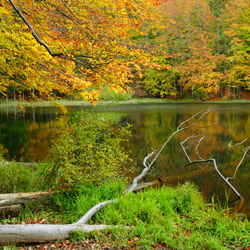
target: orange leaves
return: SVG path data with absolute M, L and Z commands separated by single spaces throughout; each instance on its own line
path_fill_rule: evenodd
M 154 0 L 147 1 L 121 0 L 105 0 L 99 1 L 95 0 L 63 1 L 53 0 L 49 1 L 13 0 L 31 26 L 26 24 L 14 14 L 12 6 L 6 2 L 0 8 L 0 18 L 3 22 L 1 26 L 0 48 L 1 52 L 0 61 L 3 77 L 0 81 L 0 91 L 4 91 L 3 84 L 12 85 L 29 90 L 34 88 L 34 93 L 39 93 L 48 97 L 53 97 L 56 89 L 60 93 L 78 95 L 79 91 L 82 97 L 94 103 L 98 100 L 100 86 L 106 84 L 118 91 L 122 91 L 125 84 L 129 82 L 132 76 L 128 62 L 132 61 L 134 65 L 147 65 L 150 58 L 143 50 L 135 48 L 134 44 L 130 43 L 129 38 L 132 32 L 141 32 L 140 26 L 154 19 L 151 7 L 162 3 L 162 1 Z M 49 54 L 44 45 L 40 45 L 30 32 L 30 26 L 36 32 L 40 40 L 60 56 Z M 98 89 L 90 91 L 93 87 Z

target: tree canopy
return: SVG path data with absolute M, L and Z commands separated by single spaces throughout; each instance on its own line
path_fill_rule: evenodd
M 126 85 L 132 77 L 131 68 L 135 67 L 138 71 L 141 65 L 146 65 L 149 61 L 149 55 L 141 48 L 130 41 L 131 34 L 143 34 L 141 26 L 154 21 L 154 17 L 151 12 L 153 7 L 161 3 L 154 0 L 144 1 L 136 1 L 132 0 L 124 1 L 118 0 L 114 1 L 110 0 L 95 1 L 91 0 L 84 1 L 80 0 L 40 1 L 33 0 L 27 1 L 20 1 L 8 0 L 1 3 L 0 8 L 1 32 L 0 48 L 1 52 L 0 83 L 0 90 L 3 94 L 11 84 L 18 90 L 26 89 L 30 90 L 34 88 L 37 94 L 52 98 L 57 91 L 66 95 L 71 94 L 82 97 L 94 103 L 98 98 L 98 91 L 103 84 L 119 92 L 126 90 Z
M 149 0 L 145 1 L 141 0 L 104 0 L 100 1 L 90 0 L 62 0 L 58 1 L 34 0 L 2 0 L 0 7 L 1 32 L 0 45 L 1 54 L 0 61 L 0 91 L 3 96 L 13 91 L 19 93 L 28 92 L 32 97 L 52 99 L 59 95 L 63 96 L 72 95 L 95 103 L 98 99 L 100 90 L 105 86 L 120 93 L 130 90 L 130 83 L 137 85 L 142 77 L 144 90 L 150 95 L 160 97 L 173 96 L 177 97 L 190 96 L 196 98 L 205 99 L 215 95 L 223 97 L 238 89 L 239 98 L 241 90 L 249 91 L 250 87 L 249 62 L 249 19 L 249 0 L 229 0 L 225 1 L 217 0 Z

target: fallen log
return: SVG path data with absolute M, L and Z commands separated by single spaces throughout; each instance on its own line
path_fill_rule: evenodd
M 107 225 L 95 225 L 77 224 L 61 225 L 63 224 L 58 225 L 44 224 L 27 224 L 25 225 L 21 224 L 16 225 L 0 225 L 0 243 L 16 243 L 18 242 L 22 243 L 39 242 L 43 242 L 61 240 L 68 238 L 70 234 L 70 232 L 74 231 L 78 231 L 89 232 L 96 230 L 102 230 L 108 227 Z
M 53 193 L 51 192 L 31 192 L 29 193 L 16 193 L 4 194 L 0 194 L 0 207 L 4 206 L 8 206 L 16 204 L 21 204 L 27 202 L 31 202 L 38 201 L 50 196 Z

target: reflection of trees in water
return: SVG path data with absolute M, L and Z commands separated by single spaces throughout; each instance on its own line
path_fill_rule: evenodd
M 44 160 L 48 155 L 52 139 L 56 139 L 59 132 L 59 127 L 64 128 L 60 125 L 67 125 L 71 118 L 71 114 L 60 116 L 60 122 L 57 118 L 58 116 L 55 108 L 32 108 L 30 109 L 26 109 L 24 117 L 17 114 L 24 113 L 19 111 L 21 110 L 11 109 L 0 110 L 0 153 L 3 153 L 4 157 L 9 160 L 13 159 L 19 161 L 35 161 Z M 113 117 L 112 118 L 115 122 L 121 119 L 127 113 L 111 113 L 97 112 L 92 115 L 98 116 L 102 116 L 103 118 L 108 115 Z
M 56 126 L 57 121 L 55 119 L 56 116 L 54 111 L 45 109 L 39 115 L 39 109 L 27 109 L 24 113 L 19 110 L 15 109 L 5 109 L 1 110 L 0 117 L 0 143 L 2 146 L 4 151 L 3 156 L 9 160 L 13 159 L 18 161 L 22 160 L 26 161 L 30 161 L 42 159 L 47 155 L 49 147 L 51 143 L 51 138 L 53 138 L 53 130 Z M 64 122 L 67 122 L 66 118 Z
M 238 142 L 244 141 L 245 147 L 250 144 L 243 140 L 250 137 L 249 125 L 250 125 L 250 114 L 244 110 L 226 109 L 222 111 L 216 111 L 209 114 L 195 126 L 182 132 L 174 137 L 172 141 L 168 144 L 155 164 L 153 173 L 159 177 L 168 177 L 167 182 L 172 183 L 183 182 L 187 180 L 192 180 L 206 193 L 208 197 L 215 193 L 221 198 L 225 198 L 225 193 L 231 190 L 225 191 L 226 185 L 215 172 L 214 166 L 206 166 L 208 168 L 200 169 L 195 166 L 183 167 L 189 162 L 180 146 L 180 142 L 193 135 L 201 135 L 205 137 L 200 142 L 200 138 L 188 142 L 187 152 L 191 159 L 196 159 L 197 156 L 196 147 L 199 140 L 199 153 L 203 159 L 207 159 L 212 158 L 216 160 L 219 170 L 223 176 L 233 176 L 235 170 L 243 156 L 242 148 L 235 146 Z M 148 112 L 133 114 L 133 121 L 136 125 L 133 132 L 135 141 L 132 145 L 132 152 L 138 154 L 140 150 L 148 139 L 151 145 L 147 149 L 149 153 L 152 148 L 156 150 L 160 148 L 168 136 L 172 134 L 175 130 L 178 124 L 190 117 L 191 112 L 181 114 L 173 112 L 163 111 L 158 113 Z M 246 157 L 239 168 L 234 180 L 229 180 L 232 184 L 249 203 L 249 191 L 250 186 L 249 181 L 250 176 L 249 157 Z M 142 167 L 137 167 L 139 172 Z
M 10 119 L 3 118 L 1 115 L 0 120 L 0 143 L 2 146 L 4 153 L 4 157 L 9 156 L 6 158 L 10 159 L 14 159 L 18 156 L 20 158 L 24 158 L 26 153 L 22 150 L 29 138 L 28 127 L 29 122 L 23 121 L 13 121 Z

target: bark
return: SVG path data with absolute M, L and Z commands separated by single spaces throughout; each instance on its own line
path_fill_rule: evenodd
M 75 223 L 67 225 L 36 224 L 16 225 L 4 225 L 0 226 L 0 243 L 24 243 L 41 242 L 45 242 L 55 240 L 63 240 L 69 238 L 71 232 L 75 230 L 79 230 L 85 232 L 89 232 L 95 230 L 102 230 L 110 226 L 105 225 L 86 225 L 87 221 L 96 213 L 101 209 L 108 204 L 118 201 L 116 200 L 105 201 L 98 204 L 93 207 L 79 220 Z M 9 204 L 12 200 L 31 201 L 33 196 L 22 194 L 5 194 L 0 196 L 0 204 L 4 205 Z M 138 181 L 142 179 L 148 172 L 152 165 L 147 166 L 147 160 L 154 153 L 151 153 L 145 158 L 143 163 L 145 167 L 140 175 L 134 179 L 133 184 L 127 189 L 126 193 L 134 191 L 138 185 Z M 39 196 L 46 197 L 47 192 L 41 192 Z

